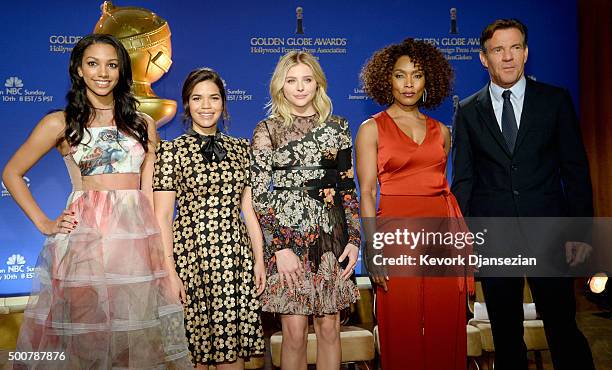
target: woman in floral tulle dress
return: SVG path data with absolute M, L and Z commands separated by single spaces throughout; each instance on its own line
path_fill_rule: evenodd
M 183 321 L 183 308 L 178 298 L 171 294 L 172 279 L 177 279 L 175 271 L 167 269 L 158 227 L 153 213 L 151 188 L 156 134 L 153 119 L 136 111 L 136 101 L 130 90 L 132 84 L 130 61 L 127 51 L 116 39 L 108 35 L 89 35 L 80 40 L 72 51 L 69 68 L 72 86 L 67 96 L 68 103 L 65 110 L 46 115 L 7 164 L 3 174 L 3 181 L 15 200 L 40 231 L 48 236 L 39 257 L 32 296 L 25 311 L 16 351 L 33 355 L 14 364 L 14 368 L 49 369 L 65 369 L 158 368 L 193 369 L 189 356 Z M 64 158 L 73 186 L 66 208 L 57 219 L 49 219 L 36 204 L 22 176 L 54 146 Z

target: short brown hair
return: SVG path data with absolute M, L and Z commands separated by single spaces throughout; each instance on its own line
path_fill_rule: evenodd
M 488 25 L 481 33 L 480 42 L 481 50 L 486 54 L 485 42 L 492 38 L 495 31 L 502 29 L 516 28 L 522 33 L 523 37 L 523 47 L 527 47 L 527 39 L 528 34 L 527 27 L 522 22 L 517 19 L 499 19 Z
M 183 113 L 183 122 L 191 124 L 192 118 L 189 109 L 189 99 L 196 85 L 201 82 L 206 81 L 212 81 L 218 88 L 222 99 L 223 107 L 222 120 L 223 118 L 223 128 L 227 130 L 227 120 L 229 120 L 229 116 L 227 110 L 227 106 L 226 93 L 223 80 L 217 72 L 210 68 L 204 68 L 199 68 L 190 72 L 183 84 L 182 91 L 182 100 L 184 112 Z
M 401 56 L 408 56 L 412 62 L 424 72 L 425 78 L 425 87 L 427 91 L 427 98 L 426 102 L 419 100 L 419 106 L 429 109 L 439 106 L 450 93 L 454 74 L 452 68 L 442 52 L 429 43 L 408 38 L 401 43 L 389 45 L 375 52 L 362 69 L 360 76 L 366 93 L 375 101 L 381 105 L 391 105 L 394 99 L 392 91 L 391 76 L 394 65 Z

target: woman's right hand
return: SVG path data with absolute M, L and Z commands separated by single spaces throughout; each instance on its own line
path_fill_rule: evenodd
M 302 264 L 299 258 L 289 247 L 275 252 L 277 268 L 281 282 L 282 287 L 286 281 L 290 292 L 293 292 L 295 286 L 296 288 L 302 279 L 300 277 L 304 272 Z
M 75 216 L 75 212 L 67 209 L 65 209 L 60 216 L 59 216 L 54 220 L 49 219 L 41 225 L 40 230 L 43 234 L 49 236 L 60 233 L 61 234 L 68 234 L 74 230 L 77 227 L 78 223 Z
M 182 280 L 181 280 L 176 272 L 170 272 L 170 277 L 169 275 L 171 293 L 172 297 L 178 297 L 183 304 L 187 303 L 186 302 L 186 293 Z
M 369 275 L 371 282 L 379 286 L 386 292 L 388 291 L 387 281 L 388 282 L 389 281 L 389 277 L 385 274 L 371 273 Z

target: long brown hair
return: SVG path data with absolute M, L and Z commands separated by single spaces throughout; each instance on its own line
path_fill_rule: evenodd
M 147 122 L 137 111 L 138 102 L 131 91 L 132 82 L 132 75 L 130 59 L 127 50 L 115 37 L 105 34 L 90 34 L 81 39 L 75 46 L 71 53 L 69 68 L 71 87 L 66 96 L 67 102 L 65 109 L 65 115 L 66 127 L 63 135 L 70 146 L 75 146 L 81 143 L 88 123 L 95 117 L 95 112 L 86 95 L 87 88 L 83 79 L 79 74 L 77 69 L 81 66 L 85 50 L 90 46 L 98 43 L 111 45 L 115 48 L 119 61 L 119 77 L 117 85 L 113 88 L 114 108 L 114 119 L 117 129 L 138 140 L 146 152 L 148 148 L 148 141 Z

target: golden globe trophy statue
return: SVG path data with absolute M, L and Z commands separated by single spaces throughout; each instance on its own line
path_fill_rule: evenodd
M 175 116 L 177 107 L 176 101 L 158 97 L 151 88 L 151 84 L 159 80 L 169 69 L 172 63 L 171 57 L 172 55 L 170 38 L 171 34 L 167 21 L 148 9 L 137 7 L 122 7 L 113 5 L 111 1 L 105 1 L 101 7 L 102 15 L 96 24 L 93 33 L 99 33 L 110 34 L 118 38 L 126 48 L 130 57 L 134 82 L 133 89 L 137 99 L 140 103 L 138 110 L 151 116 L 159 127 L 168 122 Z
M 460 98 L 458 95 L 454 95 L 452 96 L 453 104 L 453 114 L 455 114 L 459 108 Z
M 449 33 L 452 34 L 458 34 L 457 23 L 457 9 L 455 8 L 450 8 L 450 29 Z
M 301 7 L 297 7 L 296 10 L 296 34 L 304 34 L 303 23 L 303 8 Z

